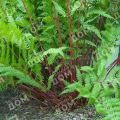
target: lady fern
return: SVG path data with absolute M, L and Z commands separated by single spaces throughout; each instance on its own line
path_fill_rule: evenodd
M 116 74 L 120 69 L 119 67 L 117 67 L 111 71 L 107 77 L 106 78 L 107 72 L 104 71 L 104 77 L 102 73 L 99 77 L 99 74 L 96 78 L 98 79 L 94 79 L 94 81 L 91 79 L 96 77 L 94 75 L 96 75 L 95 70 L 96 69 L 92 68 L 86 66 L 81 68 L 82 71 L 86 71 L 88 75 L 91 74 L 91 78 L 89 75 L 88 79 L 90 80 L 86 80 L 85 78 L 85 85 L 84 85 L 81 83 L 84 79 L 83 79 L 84 77 L 80 74 L 82 73 L 77 72 L 76 75 L 79 80 L 77 81 L 79 82 L 75 82 L 72 84 L 66 84 L 66 90 L 63 91 L 62 94 L 70 92 L 77 91 L 79 92 L 79 94 L 75 99 L 75 100 L 84 97 L 89 99 L 88 104 L 87 103 L 86 107 L 90 105 L 90 104 L 94 104 L 96 108 L 96 111 L 101 114 L 106 115 L 106 117 L 100 120 L 106 120 L 113 119 L 118 120 L 120 118 L 119 114 L 120 114 L 119 108 L 120 91 L 119 87 L 120 81 L 118 76 L 116 76 Z M 112 95 L 116 96 L 113 99 Z M 92 70 L 95 73 L 95 74 L 92 73 Z M 75 69 L 78 71 L 78 68 Z
M 107 1 L 99 0 L 97 2 L 93 0 L 88 1 L 84 0 L 79 1 L 77 0 L 68 0 L 64 1 L 60 0 L 45 0 L 41 1 L 35 0 L 33 1 L 29 0 L 5 1 L 1 0 L 0 5 L 0 52 L 0 76 L 4 78 L 4 82 L 0 82 L 0 89 L 14 88 L 15 87 L 22 88 L 24 91 L 29 90 L 33 94 L 32 98 L 35 98 L 37 94 L 39 100 L 43 102 L 43 98 L 47 100 L 49 105 L 51 106 L 58 105 L 59 108 L 62 100 L 62 102 L 70 96 L 71 96 L 70 101 L 74 99 L 77 104 L 80 99 L 86 98 L 89 99 L 87 106 L 91 104 L 95 104 L 97 111 L 103 113 L 107 115 L 104 119 L 117 119 L 119 118 L 117 105 L 119 104 L 119 98 L 120 96 L 118 86 L 119 88 L 119 80 L 120 74 L 119 67 L 113 68 L 120 60 L 120 58 L 116 59 L 108 68 L 104 68 L 107 60 L 111 63 L 112 52 L 114 52 L 116 46 L 116 42 L 120 37 L 119 31 L 120 27 L 116 25 L 116 20 L 114 15 L 115 11 L 115 6 L 118 6 L 120 3 L 116 1 L 114 4 L 111 0 Z M 110 98 L 114 94 L 116 98 Z M 56 80 L 57 84 L 53 85 L 55 81 L 52 80 Z M 113 83 L 114 79 L 118 81 Z M 108 104 L 104 106 L 107 100 Z M 62 96 L 58 96 L 61 92 Z M 118 103 L 114 104 L 115 100 Z M 110 107 L 110 102 L 112 103 Z M 108 110 L 107 112 L 104 110 Z

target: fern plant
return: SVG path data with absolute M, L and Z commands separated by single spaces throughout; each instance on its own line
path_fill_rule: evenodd
M 119 67 L 113 68 L 120 60 L 120 58 L 116 59 L 108 68 L 105 68 L 105 64 L 107 60 L 111 61 L 112 52 L 114 52 L 116 46 L 116 42 L 120 37 L 119 33 L 120 27 L 116 24 L 118 24 L 119 20 L 115 18 L 115 13 L 119 12 L 118 7 L 120 3 L 116 0 L 115 3 L 110 0 L 96 0 L 98 1 L 90 0 L 68 0 L 64 1 L 60 0 L 44 0 L 40 1 L 36 0 L 15 0 L 17 1 L 9 0 L 1 0 L 0 5 L 0 52 L 0 75 L 4 80 L 4 82 L 0 82 L 0 90 L 9 89 L 13 89 L 17 88 L 18 92 L 23 91 L 30 97 L 33 98 L 42 104 L 46 106 L 45 99 L 49 105 L 52 109 L 56 105 L 60 109 L 62 104 L 70 97 L 69 101 L 75 100 L 76 105 L 72 105 L 71 109 L 79 106 L 79 102 L 83 99 L 83 100 L 86 105 L 86 100 L 85 98 L 89 98 L 88 105 L 95 104 L 97 111 L 102 113 L 109 114 L 109 112 L 104 112 L 107 109 L 111 108 L 112 113 L 110 117 L 109 115 L 104 119 L 118 119 L 119 115 L 117 114 L 118 110 L 116 106 L 119 102 L 114 105 L 114 101 L 119 101 L 119 91 L 117 87 L 119 84 Z M 105 108 L 102 104 L 106 104 L 106 101 L 112 101 L 113 105 L 107 104 Z M 112 79 L 117 79 L 118 83 L 112 83 Z M 111 98 L 111 94 L 115 94 L 115 99 Z M 114 88 L 110 89 L 108 83 Z M 62 92 L 61 96 L 58 95 Z
M 92 104 L 94 104 L 96 108 L 96 111 L 101 114 L 106 115 L 108 115 L 102 120 L 115 119 L 115 120 L 119 119 L 119 105 L 120 91 L 119 87 L 120 83 L 119 77 L 120 73 L 120 67 L 116 67 L 116 68 L 111 70 L 111 71 L 107 76 L 107 71 L 105 67 L 103 67 L 103 70 L 102 70 L 100 75 L 97 75 L 98 70 L 99 72 L 99 68 L 100 62 L 97 66 L 96 62 L 94 67 L 85 66 L 80 69 L 76 67 L 76 72 L 77 70 L 76 76 L 78 81 L 76 82 L 75 80 L 73 84 L 66 83 L 66 81 L 62 80 L 65 82 L 66 86 L 66 90 L 65 90 L 60 94 L 64 94 L 66 93 L 75 91 L 79 92 L 79 95 L 73 100 L 79 99 L 83 97 L 88 99 L 88 103 L 87 103 L 86 107 Z M 80 73 L 83 71 L 85 71 L 86 72 L 86 75 L 84 75 L 85 73 Z M 85 85 L 83 85 L 83 81 L 85 81 Z M 114 94 L 114 98 L 113 96 Z

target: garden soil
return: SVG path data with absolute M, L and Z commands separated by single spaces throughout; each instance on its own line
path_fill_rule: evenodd
M 80 107 L 73 110 L 74 111 L 66 112 L 62 112 L 54 111 L 48 107 L 42 107 L 37 101 L 30 99 L 26 99 L 26 101 L 22 101 L 20 98 L 22 97 L 20 93 L 10 91 L 6 91 L 4 92 L 0 92 L 0 120 L 94 120 L 102 118 L 103 116 L 100 115 L 95 112 L 95 107 L 92 105 L 86 108 L 87 109 L 80 108 Z

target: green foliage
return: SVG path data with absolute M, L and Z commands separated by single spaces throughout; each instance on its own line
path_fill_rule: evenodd
M 87 106 L 94 104 L 96 108 L 97 112 L 107 115 L 103 120 L 112 119 L 117 120 L 120 118 L 119 114 L 119 106 L 120 92 L 118 88 L 120 84 L 119 77 L 120 79 L 120 67 L 113 68 L 110 72 L 105 68 L 105 66 L 107 59 L 111 64 L 112 56 L 112 51 L 114 54 L 116 46 L 116 42 L 120 37 L 120 27 L 117 25 L 115 16 L 113 14 L 115 3 L 111 2 L 111 0 L 90 0 L 88 1 L 84 0 L 80 1 L 76 0 L 69 0 L 69 6 L 67 5 L 67 1 L 59 0 L 56 1 L 52 0 L 23 0 L 23 2 L 19 0 L 13 1 L 15 0 L 0 0 L 0 52 L 0 76 L 3 78 L 2 83 L 0 80 L 0 90 L 6 89 L 10 87 L 14 88 L 18 85 L 21 89 L 24 86 L 30 90 L 36 91 L 37 96 L 41 96 L 45 99 L 49 99 L 46 101 L 51 101 L 51 105 L 59 104 L 58 100 L 63 100 L 63 96 L 59 99 L 57 94 L 63 94 L 70 93 L 76 91 L 80 94 L 78 96 L 74 96 L 75 98 L 74 100 L 84 97 L 89 99 Z M 53 79 L 59 77 L 60 74 L 63 77 L 62 80 L 58 86 L 53 86 Z M 116 6 L 117 8 L 119 6 L 120 2 L 118 2 Z M 113 98 L 110 96 L 114 94 L 116 96 Z M 68 71 L 72 73 L 70 76 L 68 73 Z M 68 6 L 70 11 L 70 14 L 68 11 Z M 66 70 L 67 66 L 70 70 Z M 117 62 L 120 60 L 118 58 Z M 116 82 L 112 82 L 115 80 Z
M 119 111 L 120 106 L 120 102 L 119 99 L 115 98 L 113 98 L 109 99 L 104 97 L 100 100 L 99 100 L 98 104 L 95 105 L 96 109 L 97 112 L 104 115 L 108 115 L 100 120 L 110 120 L 108 119 L 115 120 L 119 120 L 120 116 Z
M 87 72 L 86 74 L 86 78 L 88 74 L 88 79 L 91 79 L 89 80 L 85 79 L 85 86 L 80 83 L 79 81 L 69 85 L 69 83 L 66 87 L 66 90 L 63 91 L 62 94 L 71 92 L 76 91 L 78 91 L 80 94 L 74 99 L 80 99 L 82 97 L 88 98 L 89 100 L 88 105 L 87 103 L 86 107 L 92 104 L 94 104 L 96 108 L 96 111 L 101 114 L 106 115 L 106 117 L 100 120 L 106 120 L 113 119 L 117 120 L 120 116 L 119 115 L 120 111 L 119 113 L 120 106 L 119 108 L 120 91 L 118 87 L 120 83 L 120 81 L 118 75 L 119 74 L 118 72 L 120 69 L 120 67 L 117 67 L 111 71 L 109 75 L 106 78 L 107 73 L 105 68 L 100 72 L 103 74 L 96 75 L 97 69 L 89 67 L 90 66 L 84 66 L 83 68 L 82 66 L 80 70 L 78 69 L 77 67 L 77 73 L 81 70 Z M 83 77 L 81 78 L 82 75 L 81 74 L 76 74 L 76 77 L 80 79 L 84 79 Z M 115 95 L 115 98 L 114 98 L 110 96 Z M 113 86 L 111 88 L 109 85 L 109 84 Z M 116 77 L 116 73 L 118 73 L 117 75 Z
M 67 17 L 66 13 L 65 12 L 61 6 L 57 3 L 53 1 L 54 4 L 57 12 L 61 14 L 63 17 Z
M 18 70 L 13 68 L 14 67 L 3 65 L 4 64 L 0 64 L 0 74 L 1 72 L 0 76 L 4 77 L 2 76 L 8 76 L 17 77 L 18 81 L 17 80 L 16 84 L 24 83 L 29 84 L 33 86 L 35 86 L 43 90 L 44 91 L 46 90 L 39 84 L 27 75 L 24 73 Z M 12 81 L 8 82 L 14 85 L 15 83 Z

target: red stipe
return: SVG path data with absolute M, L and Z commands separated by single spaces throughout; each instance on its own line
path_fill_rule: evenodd
M 60 30 L 59 19 L 56 13 L 56 11 L 54 3 L 53 2 L 54 9 L 55 19 L 58 31 L 59 35 L 60 42 L 61 48 L 63 46 L 62 43 L 61 31 Z M 64 65 L 64 61 L 63 57 L 61 58 L 62 64 L 61 70 L 62 69 Z M 60 82 L 62 91 L 63 91 L 63 82 Z M 63 99 L 63 94 L 62 96 L 62 101 Z M 55 1 L 56 3 L 56 0 Z
M 114 17 L 115 9 L 117 4 L 117 0 L 116 1 L 114 7 L 114 9 L 112 17 Z M 113 21 L 113 19 L 111 19 L 111 24 Z
M 107 67 L 107 71 L 109 71 L 112 66 L 116 63 L 119 58 L 118 58 Z
M 33 0 L 34 8 L 35 19 L 36 21 L 36 11 L 35 4 L 35 0 Z
M 68 21 L 69 31 L 70 45 L 70 70 L 72 73 L 72 44 L 71 31 L 71 26 L 70 28 L 71 24 L 70 12 L 69 7 L 69 0 L 67 0 L 67 7 L 68 17 Z M 71 74 L 71 83 L 73 83 L 72 76 Z
M 8 19 L 6 14 L 1 4 L 0 4 L 2 11 L 8 23 Z
M 33 89 L 27 86 L 23 85 L 15 85 L 18 87 L 26 89 L 32 91 L 30 92 L 34 92 L 37 96 L 42 96 L 48 101 L 48 100 L 52 100 L 52 96 L 51 99 L 50 98 L 50 97 L 45 96 L 46 92 L 44 95 L 42 90 L 41 92 L 41 90 L 36 91 Z M 13 85 L 10 83 L 4 83 L 4 82 L 1 84 L 8 84 Z M 52 105 L 48 102 L 49 106 L 50 106 Z M 39 88 L 34 87 L 37 89 Z M 13 90 L 15 89 L 10 88 Z M 40 93 L 38 92 L 39 91 L 40 91 Z M 50 95 L 52 95 L 51 93 Z M 59 103 L 58 101 L 57 103 Z M 37 100 L 37 99 L 36 98 L 36 100 Z M 55 100 L 56 100 L 56 99 L 55 98 Z M 51 108 L 52 108 L 53 107 L 51 107 Z
M 103 21 L 104 17 L 102 15 L 102 19 L 103 20 L 99 21 L 99 25 L 98 30 L 100 31 Z M 95 45 L 96 45 L 98 37 L 96 34 Z
M 60 86 L 62 91 L 64 90 L 63 80 L 62 82 L 61 79 L 60 81 L 58 77 L 60 76 L 58 75 L 64 75 L 61 73 L 57 75 L 57 74 L 56 72 L 55 77 L 58 78 L 57 80 L 59 80 Z M 55 86 L 53 84 L 54 93 L 55 91 L 55 96 L 57 97 Z M 62 100 L 64 100 L 63 95 L 62 96 Z M 57 99 L 57 101 L 58 101 L 58 100 Z
M 47 94 L 49 97 L 49 95 L 53 97 L 55 100 L 56 98 L 57 103 L 59 101 L 57 97 L 57 95 L 55 87 L 53 85 L 54 93 L 49 90 L 47 90 L 47 86 L 43 83 L 42 87 L 43 85 L 44 87 L 44 88 L 48 91 L 43 94 Z M 38 76 L 37 78 L 39 79 Z M 41 90 L 40 89 L 40 91 L 41 91 Z M 54 94 L 55 94 L 55 95 L 54 96 Z
M 50 97 L 48 97 L 44 94 L 42 93 L 44 92 L 41 92 L 42 91 L 37 88 L 36 87 L 34 88 L 38 90 L 36 90 L 32 89 L 31 88 L 24 85 L 18 86 L 20 85 L 16 85 L 21 88 L 21 87 L 31 91 L 32 93 L 32 91 L 36 93 L 35 94 L 39 97 L 41 96 L 42 98 L 42 95 L 44 99 L 45 98 L 47 101 L 50 107 L 52 108 L 51 105 L 48 100 L 50 100 L 53 98 L 50 99 Z M 40 91 L 40 93 L 38 92 L 39 91 Z
M 99 23 L 98 30 L 100 31 L 103 21 L 104 17 L 102 15 L 102 20 L 100 21 L 99 19 Z M 93 52 L 95 49 L 95 47 L 93 47 L 93 48 L 90 55 L 89 65 L 90 65 L 91 59 Z M 95 40 L 94 44 L 96 45 L 98 38 L 97 34 Z M 95 59 L 95 54 L 94 57 Z
M 29 97 L 34 99 L 38 102 L 43 106 L 46 106 L 47 108 L 47 105 L 38 99 L 31 95 L 26 95 L 28 96 L 29 96 Z M 25 94 L 23 92 L 16 90 L 18 93 Z M 15 90 L 9 87 L 7 88 L 10 89 L 14 91 Z
M 58 16 L 57 17 L 55 6 L 53 2 L 54 9 L 55 19 L 58 31 L 59 34 L 60 44 L 62 48 L 62 40 L 60 28 Z M 55 1 L 57 0 L 53 0 Z
M 19 60 L 18 56 L 14 53 L 14 51 L 9 47 L 10 51 L 14 54 L 15 57 L 17 58 L 17 60 Z M 6 41 L 5 38 L 2 39 L 5 41 L 6 44 L 8 43 Z M 24 65 L 22 65 L 25 68 L 25 66 Z M 33 79 L 33 77 L 29 75 Z M 28 73 L 30 72 L 27 70 Z M 18 69 L 18 68 L 15 68 Z M 50 69 L 52 69 L 50 68 Z M 51 71 L 53 71 L 51 70 Z M 12 66 L 13 67 L 13 66 Z M 48 66 L 49 67 L 49 66 Z M 20 69 L 19 69 L 20 70 Z M 22 71 L 21 71 L 22 72 Z M 25 73 L 26 74 L 26 73 Z
M 26 6 L 23 0 L 21 0 L 23 4 L 27 14 L 30 21 L 32 25 L 38 39 L 38 41 L 40 45 L 42 52 L 44 52 L 44 50 L 41 43 L 39 36 L 35 27 L 29 14 Z
M 83 62 L 84 64 L 84 55 L 85 43 L 85 39 L 84 26 L 83 28 L 83 46 L 82 57 L 80 61 L 80 68 L 82 65 Z M 86 6 L 85 12 L 84 19 L 86 16 L 87 12 L 87 8 Z M 86 5 L 86 3 L 84 4 Z
M 49 97 L 44 94 L 43 91 L 39 90 L 37 90 L 37 87 L 36 89 L 37 91 L 41 91 L 40 92 L 41 97 L 45 98 L 45 99 L 51 108 L 52 108 L 52 107 L 50 102 L 52 98 Z
M 104 17 L 102 15 L 102 19 L 100 23 L 100 19 L 99 22 L 98 30 L 100 30 L 103 22 Z M 90 57 L 89 66 L 90 64 L 90 63 L 93 51 L 96 49 L 93 47 Z M 96 45 L 98 38 L 97 34 L 96 37 L 94 44 Z M 108 4 L 108 0 L 107 0 L 107 4 Z M 94 57 L 95 59 L 95 54 Z M 107 9 L 106 7 L 105 9 Z
M 23 0 L 21 0 L 23 4 L 29 19 L 32 25 L 38 39 L 38 41 L 40 45 L 42 52 L 44 52 L 44 50 L 41 42 L 37 31 L 35 27 L 29 14 L 26 6 Z M 44 56 L 46 61 L 47 66 L 49 71 L 50 76 L 51 75 L 51 71 L 50 71 L 49 67 L 46 56 Z
M 18 56 L 15 54 L 13 50 L 9 47 L 10 50 L 14 55 L 17 59 L 18 60 L 19 60 Z M 6 44 L 8 43 L 6 41 L 4 37 L 3 39 Z
M 60 42 L 61 48 L 63 45 L 62 44 L 62 40 L 60 28 L 59 19 L 56 13 L 56 11 L 54 3 L 53 2 L 54 9 L 55 19 L 58 31 L 59 35 Z M 63 56 L 62 59 L 62 66 L 64 62 Z M 55 0 L 55 1 L 56 1 L 57 0 Z
M 78 12 L 78 34 L 79 34 L 80 30 L 79 32 L 80 26 L 80 13 L 82 4 L 82 0 L 80 0 L 81 3 L 80 8 Z M 80 35 L 78 35 L 77 47 L 76 50 L 76 58 L 78 54 L 79 43 L 80 37 L 79 38 Z M 79 61 L 78 62 L 79 64 Z
M 109 68 L 109 70 L 106 76 L 106 78 L 111 71 L 118 63 L 120 61 L 120 57 L 115 60 L 117 62 L 114 62 L 113 66 L 112 66 L 110 70 Z
M 47 99 L 47 98 L 51 98 L 49 100 L 51 100 L 52 101 L 52 99 L 53 99 L 58 102 L 59 101 L 56 95 L 55 96 L 53 92 L 50 91 L 44 92 L 43 91 L 37 88 L 37 90 L 41 93 L 42 96 L 44 96 Z M 46 96 L 46 97 L 45 96 Z M 49 96 L 49 97 L 48 97 Z
M 80 63 L 80 68 L 82 66 L 82 62 L 84 62 L 83 57 L 84 59 L 84 55 L 85 43 L 85 38 L 84 27 L 83 29 L 83 46 L 82 57 Z

